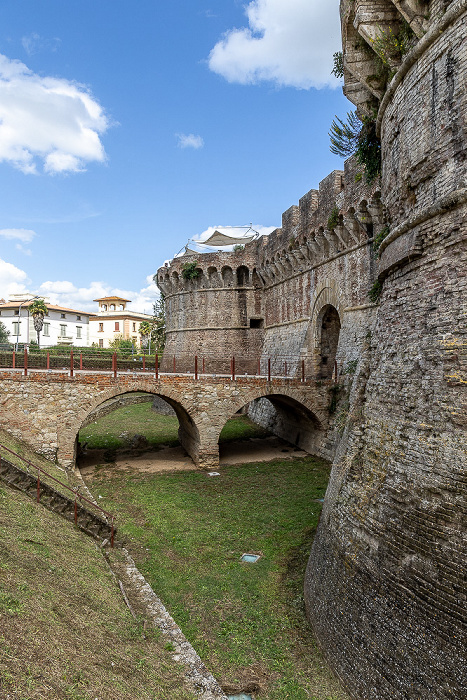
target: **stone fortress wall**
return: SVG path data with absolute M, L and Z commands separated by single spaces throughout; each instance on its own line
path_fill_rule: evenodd
M 333 457 L 332 475 L 306 575 L 305 592 L 308 616 L 327 657 L 353 698 L 368 700 L 467 698 L 466 541 L 467 387 L 467 0 L 341 0 L 345 93 L 360 115 L 375 119 L 382 146 L 382 178 L 373 189 L 355 181 L 356 163 L 352 158 L 341 172 L 334 172 L 283 215 L 282 228 L 236 252 L 197 257 L 202 273 L 195 281 L 180 281 L 182 264 L 195 258 L 176 259 L 158 272 L 158 282 L 167 299 L 168 331 L 167 356 L 178 352 L 260 354 L 282 364 L 284 357 L 306 359 L 308 378 L 329 382 L 335 360 L 343 390 L 338 424 L 330 427 L 326 444 L 310 442 L 310 450 Z M 388 49 L 381 61 L 381 37 L 398 36 L 403 30 L 411 40 L 403 56 Z M 382 287 L 378 302 L 369 304 L 368 292 L 377 279 Z M 259 402 L 256 414 L 274 426 L 274 414 Z M 373 237 L 387 231 L 377 254 L 373 251 Z M 288 433 L 282 418 L 276 432 Z

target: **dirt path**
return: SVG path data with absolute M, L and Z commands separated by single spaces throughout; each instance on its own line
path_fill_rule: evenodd
M 165 447 L 161 449 L 152 451 L 146 451 L 140 454 L 133 454 L 117 450 L 115 462 L 106 463 L 103 456 L 105 450 L 91 450 L 80 458 L 79 468 L 84 478 L 91 476 L 97 471 L 102 475 L 106 471 L 118 471 L 150 473 L 191 470 L 195 468 L 191 459 L 185 452 L 183 447 Z M 306 456 L 305 452 L 276 437 L 271 436 L 267 438 L 257 438 L 221 444 L 220 449 L 220 466 L 261 461 L 269 461 L 275 459 L 283 459 Z

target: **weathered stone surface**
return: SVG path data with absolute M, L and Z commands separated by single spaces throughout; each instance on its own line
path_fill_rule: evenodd
M 218 440 L 223 427 L 233 414 L 259 397 L 268 396 L 276 407 L 279 415 L 284 414 L 284 427 L 292 415 L 297 425 L 301 417 L 306 414 L 309 425 L 313 427 L 313 441 L 317 453 L 327 455 L 325 446 L 329 415 L 327 410 L 329 382 L 300 382 L 300 380 L 275 378 L 268 382 L 264 378 L 240 377 L 233 381 L 224 377 L 211 377 L 196 381 L 192 377 L 165 375 L 158 378 L 121 373 L 115 379 L 112 374 L 77 373 L 72 377 L 66 374 L 30 370 L 27 376 L 18 371 L 2 370 L 0 374 L 0 427 L 28 443 L 38 452 L 66 467 L 74 466 L 77 436 L 81 427 L 88 422 L 89 416 L 94 416 L 102 404 L 129 392 L 143 392 L 163 398 L 174 410 L 179 420 L 179 436 L 182 444 L 196 464 L 204 468 L 216 467 L 219 463 Z M 301 447 L 303 436 L 285 434 L 285 438 Z

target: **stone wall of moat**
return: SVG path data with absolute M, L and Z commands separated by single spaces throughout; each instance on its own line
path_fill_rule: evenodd
M 282 228 L 247 245 L 243 251 L 176 259 L 158 272 L 158 281 L 168 300 L 168 356 L 182 352 L 258 355 L 298 377 L 305 361 L 307 377 L 324 382 L 338 380 L 340 400 L 318 452 L 333 457 L 333 468 L 320 523 L 307 570 L 305 592 L 308 616 L 328 659 L 352 697 L 367 700 L 445 699 L 467 697 L 466 656 L 467 274 L 467 0 L 341 0 L 345 93 L 360 115 L 374 121 L 382 143 L 382 178 L 369 188 L 353 158 L 283 214 Z M 260 399 L 250 409 L 251 415 L 293 441 L 298 426 L 275 413 L 274 407 Z M 196 260 L 203 273 L 194 281 L 179 281 L 183 263 Z M 372 304 L 367 295 L 377 279 L 380 285 L 380 298 Z M 300 424 L 309 439 L 308 448 L 313 452 L 313 424 Z M 402 51 L 394 50 L 394 37 L 405 37 Z M 374 250 L 374 237 L 386 233 L 378 252 Z

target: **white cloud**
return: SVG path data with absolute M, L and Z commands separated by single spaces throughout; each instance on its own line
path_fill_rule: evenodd
M 27 286 L 30 281 L 26 272 L 0 258 L 0 298 L 7 300 L 9 295 L 22 292 L 27 291 Z
M 178 141 L 178 146 L 183 149 L 186 148 L 201 149 L 204 145 L 204 141 L 202 137 L 198 135 L 192 134 L 176 134 Z
M 14 240 L 18 240 L 23 243 L 27 243 L 31 242 L 36 235 L 35 231 L 26 229 L 0 229 L 0 237 L 7 239 Z
M 22 46 L 28 55 L 33 55 L 43 51 L 56 52 L 62 41 L 58 38 L 49 39 L 42 37 L 34 32 L 29 35 L 22 37 Z
M 82 171 L 89 162 L 105 160 L 105 152 L 99 137 L 109 128 L 109 121 L 102 108 L 83 85 L 60 78 L 42 77 L 32 72 L 22 63 L 0 54 L 0 161 L 6 161 L 26 174 L 37 173 L 42 165 L 44 172 L 51 174 Z
M 138 291 L 125 289 L 115 288 L 103 282 L 96 281 L 91 283 L 88 287 L 76 287 L 71 281 L 46 281 L 39 286 L 35 293 L 46 296 L 52 303 L 69 308 L 85 311 L 97 312 L 97 305 L 93 299 L 106 296 L 115 295 L 131 300 L 130 310 L 148 313 L 152 313 L 153 302 L 161 295 L 150 274 L 146 279 L 146 286 Z
M 269 80 L 279 86 L 289 86 L 305 89 L 337 86 L 340 82 L 331 75 L 333 64 L 333 53 L 341 48 L 339 13 L 339 0 L 254 0 L 246 6 L 249 27 L 231 29 L 212 49 L 208 62 L 211 70 L 221 75 L 229 81 L 244 84 L 253 84 Z

